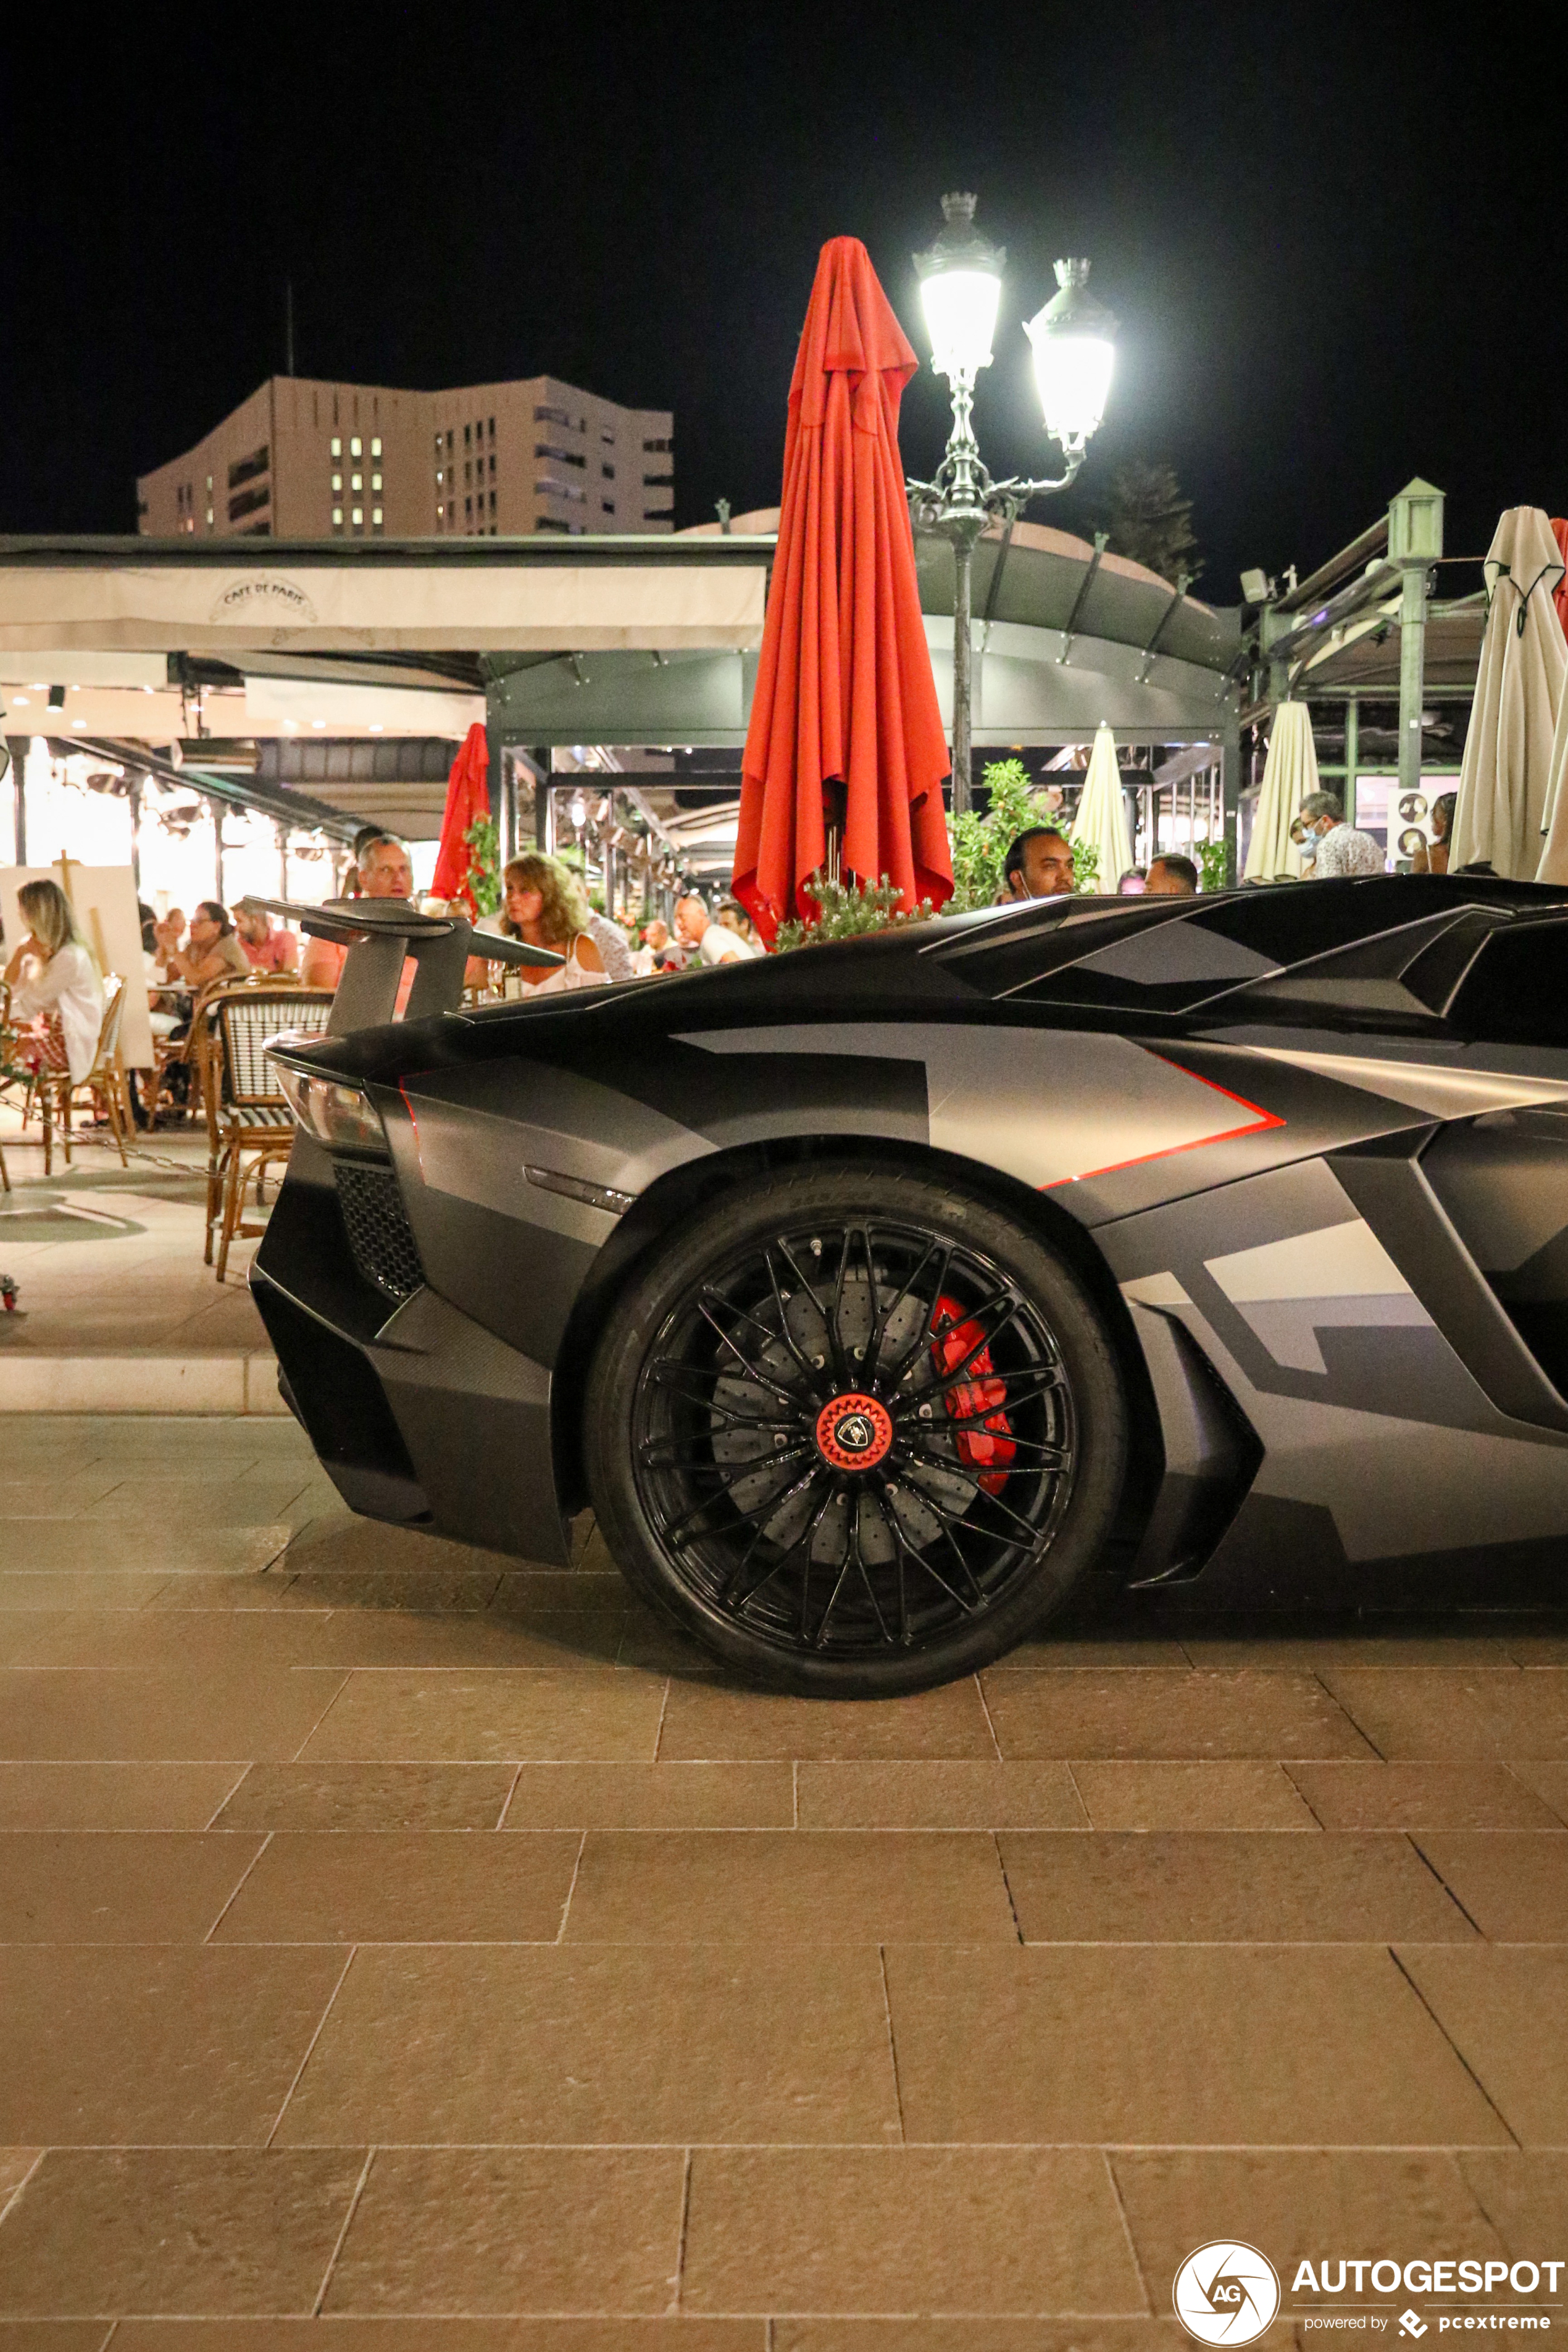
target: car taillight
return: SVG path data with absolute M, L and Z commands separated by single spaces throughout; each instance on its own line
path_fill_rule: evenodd
M 363 1089 L 289 1066 L 279 1059 L 276 1062 L 279 1081 L 295 1119 L 306 1131 L 329 1149 L 369 1151 L 386 1157 L 389 1149 L 382 1120 Z

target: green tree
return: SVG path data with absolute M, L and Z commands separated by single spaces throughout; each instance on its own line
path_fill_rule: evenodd
M 989 793 L 989 806 L 984 814 L 973 812 L 948 818 L 954 874 L 954 892 L 942 911 L 953 915 L 993 905 L 1003 890 L 1006 850 L 1018 834 L 1035 825 L 1058 824 L 1019 759 L 1009 759 L 986 764 L 982 779 Z
M 1107 530 L 1109 550 L 1147 567 L 1174 585 L 1184 572 L 1191 583 L 1202 571 L 1202 559 L 1191 526 L 1192 500 L 1184 494 L 1173 467 L 1130 459 L 1111 476 L 1109 488 L 1110 506 L 1100 526 Z
M 499 829 L 493 819 L 479 819 L 466 830 L 463 837 L 470 850 L 470 864 L 467 879 L 479 916 L 495 914 L 501 905 Z

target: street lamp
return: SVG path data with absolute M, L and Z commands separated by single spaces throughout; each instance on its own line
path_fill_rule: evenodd
M 1026 325 L 1046 432 L 1064 451 L 1067 470 L 1056 480 L 1015 478 L 994 483 L 982 462 L 971 423 L 974 385 L 980 369 L 989 364 L 1006 251 L 988 241 L 974 226 L 975 196 L 957 192 L 942 197 L 944 226 L 931 249 L 915 257 L 935 371 L 949 383 L 953 423 L 942 465 L 932 481 L 906 483 L 914 521 L 946 536 L 953 547 L 955 566 L 952 736 L 952 805 L 955 814 L 971 807 L 971 641 L 973 555 L 976 541 L 992 520 L 1014 521 L 1030 499 L 1067 488 L 1080 469 L 1089 441 L 1101 422 L 1112 372 L 1114 320 L 1086 290 L 1090 264 L 1085 258 L 1057 261 L 1058 292 Z

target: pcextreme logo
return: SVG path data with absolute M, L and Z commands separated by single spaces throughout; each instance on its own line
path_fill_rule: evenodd
M 1205 2346 L 1246 2346 L 1263 2334 L 1276 2317 L 1280 2302 L 1279 2280 L 1268 2258 L 1242 2242 L 1218 2241 L 1203 2245 L 1186 2257 L 1174 2277 L 1173 2298 L 1175 2315 L 1188 2334 Z

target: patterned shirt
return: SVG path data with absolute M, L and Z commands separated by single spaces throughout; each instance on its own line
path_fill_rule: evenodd
M 1313 871 L 1315 879 L 1384 873 L 1385 868 L 1384 854 L 1374 838 L 1342 821 L 1319 839 Z

